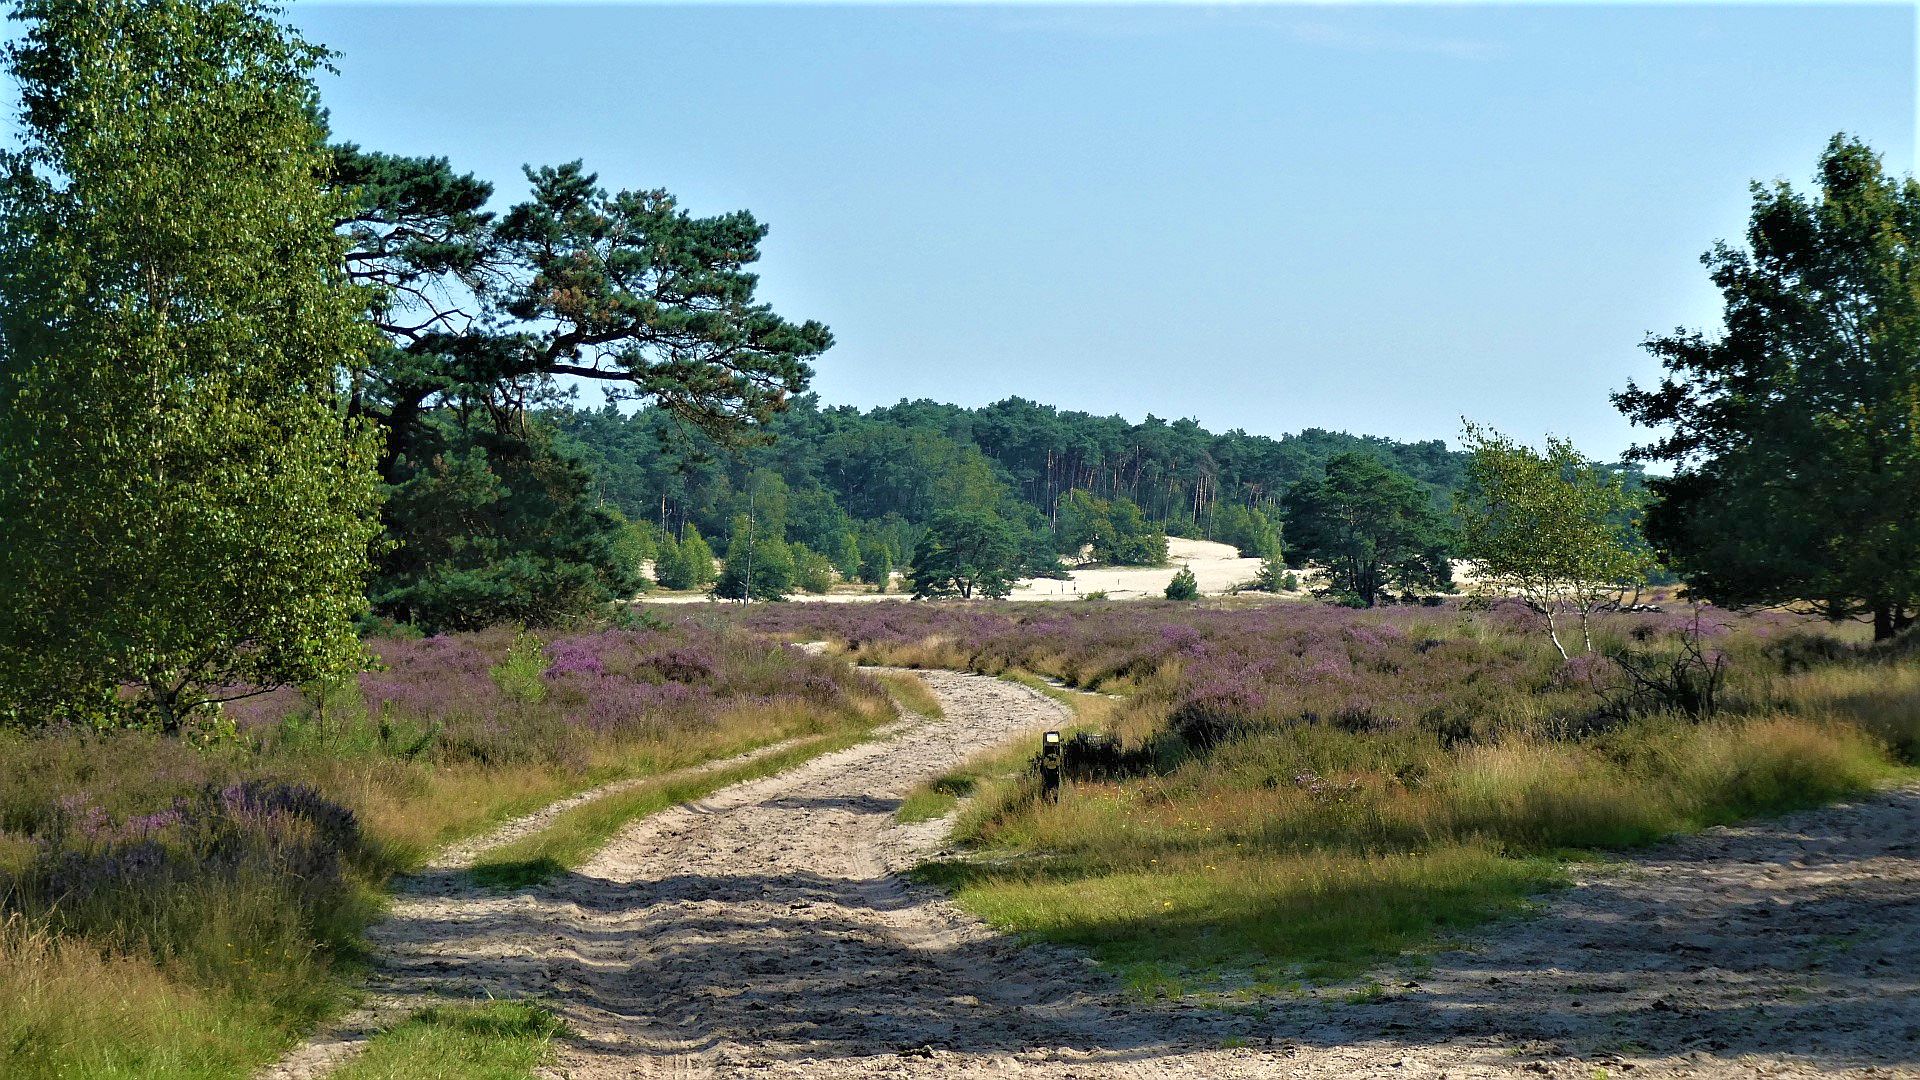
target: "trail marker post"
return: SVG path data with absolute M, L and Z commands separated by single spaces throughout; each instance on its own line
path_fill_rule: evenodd
M 1058 802 L 1061 783 L 1063 746 L 1060 731 L 1046 731 L 1043 737 L 1043 749 L 1040 758 L 1041 796 L 1043 800 L 1052 803 Z

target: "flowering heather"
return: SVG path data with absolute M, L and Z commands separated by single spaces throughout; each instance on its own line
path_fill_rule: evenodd
M 1575 720 L 1595 709 L 1592 681 L 1606 674 L 1607 662 L 1596 655 L 1565 664 L 1551 651 L 1540 616 L 1513 602 L 1471 612 L 1456 606 L 1357 610 L 1314 604 L 1215 606 L 1177 604 L 948 605 L 903 603 L 768 606 L 745 614 L 746 625 L 773 636 L 837 639 L 863 659 L 958 666 L 989 672 L 1023 667 L 1085 688 L 1130 690 L 1142 709 L 1157 709 L 1174 729 L 1201 743 L 1211 743 L 1231 731 L 1321 725 L 1371 732 L 1407 728 L 1482 738 Z M 1604 616 L 1596 628 L 1600 646 L 1659 647 L 1696 626 L 1692 609 Z M 1697 613 L 1699 633 L 1713 643 L 1738 639 L 1737 649 L 1756 658 L 1764 642 L 1809 624 L 1805 619 L 1779 614 L 1740 616 L 1709 608 Z
M 691 764 L 762 743 L 865 725 L 888 713 L 883 690 L 835 659 L 811 656 L 731 628 L 687 622 L 660 627 L 573 632 L 542 638 L 509 630 L 368 642 L 379 666 L 342 686 L 277 690 L 229 706 L 237 736 L 203 746 L 146 732 L 0 731 L 0 917 L 154 964 L 172 979 L 267 1003 L 278 1016 L 311 1016 L 339 984 L 328 976 L 333 959 L 354 948 L 380 882 L 446 840 L 602 780 Z

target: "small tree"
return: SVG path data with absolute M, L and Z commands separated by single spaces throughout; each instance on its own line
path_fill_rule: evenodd
M 833 565 L 844 580 L 852 581 L 859 577 L 861 562 L 861 550 L 857 538 L 853 532 L 843 530 L 838 534 L 834 548 L 830 554 Z
M 654 579 L 663 588 L 677 590 L 695 588 L 696 583 L 682 556 L 681 545 L 674 540 L 671 534 L 664 534 L 657 543 L 654 565 Z
M 718 576 L 714 553 L 697 528 L 689 523 L 679 546 L 679 555 L 690 584 L 684 587 L 698 587 L 714 583 Z
M 1165 590 L 1166 599 L 1186 601 L 1197 599 L 1199 591 L 1196 577 L 1188 566 L 1183 565 L 1171 580 Z
M 936 515 L 915 551 L 910 577 L 915 599 L 957 596 L 965 600 L 974 597 L 1003 598 L 1010 592 L 1019 555 L 1017 540 L 1010 529 L 992 513 L 979 510 L 951 510 Z
M 723 599 L 763 601 L 782 601 L 787 599 L 795 583 L 795 562 L 792 549 L 763 522 L 751 524 L 745 515 L 735 518 L 722 566 L 712 594 Z
M 1254 581 L 1254 588 L 1264 592 L 1277 593 L 1295 590 L 1298 586 L 1298 579 L 1286 566 L 1281 555 L 1277 552 L 1263 559 L 1260 570 Z
M 823 595 L 831 591 L 834 581 L 835 570 L 830 560 L 823 554 L 816 552 L 802 544 L 796 543 L 789 546 L 794 566 L 794 585 L 804 592 Z
M 862 554 L 858 577 L 863 582 L 877 587 L 883 593 L 889 588 L 893 569 L 893 560 L 887 545 L 879 537 L 873 537 L 862 543 Z
M 1621 590 L 1643 582 L 1651 562 L 1635 532 L 1639 501 L 1620 479 L 1582 459 L 1568 440 L 1549 437 L 1544 455 L 1488 429 L 1468 423 L 1463 441 L 1470 453 L 1466 488 L 1457 502 L 1464 554 L 1477 562 L 1479 575 L 1497 588 L 1513 594 L 1546 618 L 1550 638 L 1564 659 L 1569 655 L 1560 635 L 1560 618 L 1571 613 L 1579 619 L 1583 651 L 1592 652 L 1591 617 L 1595 611 L 1618 600 Z

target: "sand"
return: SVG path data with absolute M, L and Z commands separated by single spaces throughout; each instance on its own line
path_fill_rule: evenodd
M 1160 598 L 1173 577 L 1183 565 L 1193 570 L 1202 596 L 1221 595 L 1253 581 L 1261 569 L 1261 560 L 1241 558 L 1233 546 L 1209 541 L 1169 538 L 1169 565 L 1160 568 L 1106 567 L 1071 570 L 1067 579 L 1022 579 L 1007 598 L 1016 601 L 1056 601 L 1081 599 L 1097 591 L 1105 591 L 1110 599 Z M 888 601 L 908 598 L 898 591 L 886 594 L 852 592 L 817 594 L 793 593 L 792 602 L 827 603 Z M 701 595 L 641 596 L 641 602 L 649 604 L 713 603 Z

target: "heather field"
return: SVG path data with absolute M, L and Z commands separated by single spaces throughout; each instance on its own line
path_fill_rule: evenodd
M 1110 775 L 1071 784 L 1057 804 L 1041 803 L 1022 748 L 991 756 L 926 785 L 907 811 L 924 817 L 971 793 L 955 827 L 963 855 L 921 869 L 998 927 L 1088 948 L 1119 967 L 1139 994 L 1256 993 L 1354 975 L 1372 962 L 1429 946 L 1450 931 L 1517 910 L 1562 879 L 1567 860 L 1596 858 L 1670 834 L 1830 800 L 1907 774 L 1920 748 L 1920 672 L 1901 643 L 1873 648 L 1843 628 L 1779 613 L 1743 616 L 1671 603 L 1663 612 L 1606 614 L 1594 625 L 1594 653 L 1562 662 L 1535 616 L 1517 605 L 1410 607 L 1363 611 L 1308 604 L 1077 604 L 1048 606 L 892 604 L 756 608 L 745 624 L 779 639 L 827 639 L 861 662 L 1046 677 L 1112 697 L 1081 697 L 1083 725 L 1115 733 L 1123 746 Z
M 540 635 L 508 630 L 370 642 L 379 666 L 348 684 L 256 696 L 232 707 L 193 742 L 135 731 L 0 733 L 0 1074 L 11 1076 L 243 1076 L 349 997 L 363 929 L 381 910 L 381 885 L 444 844 L 592 785 L 659 773 L 794 739 L 784 761 L 840 744 L 893 714 L 882 687 L 836 660 L 812 657 L 731 631 L 684 623 Z

